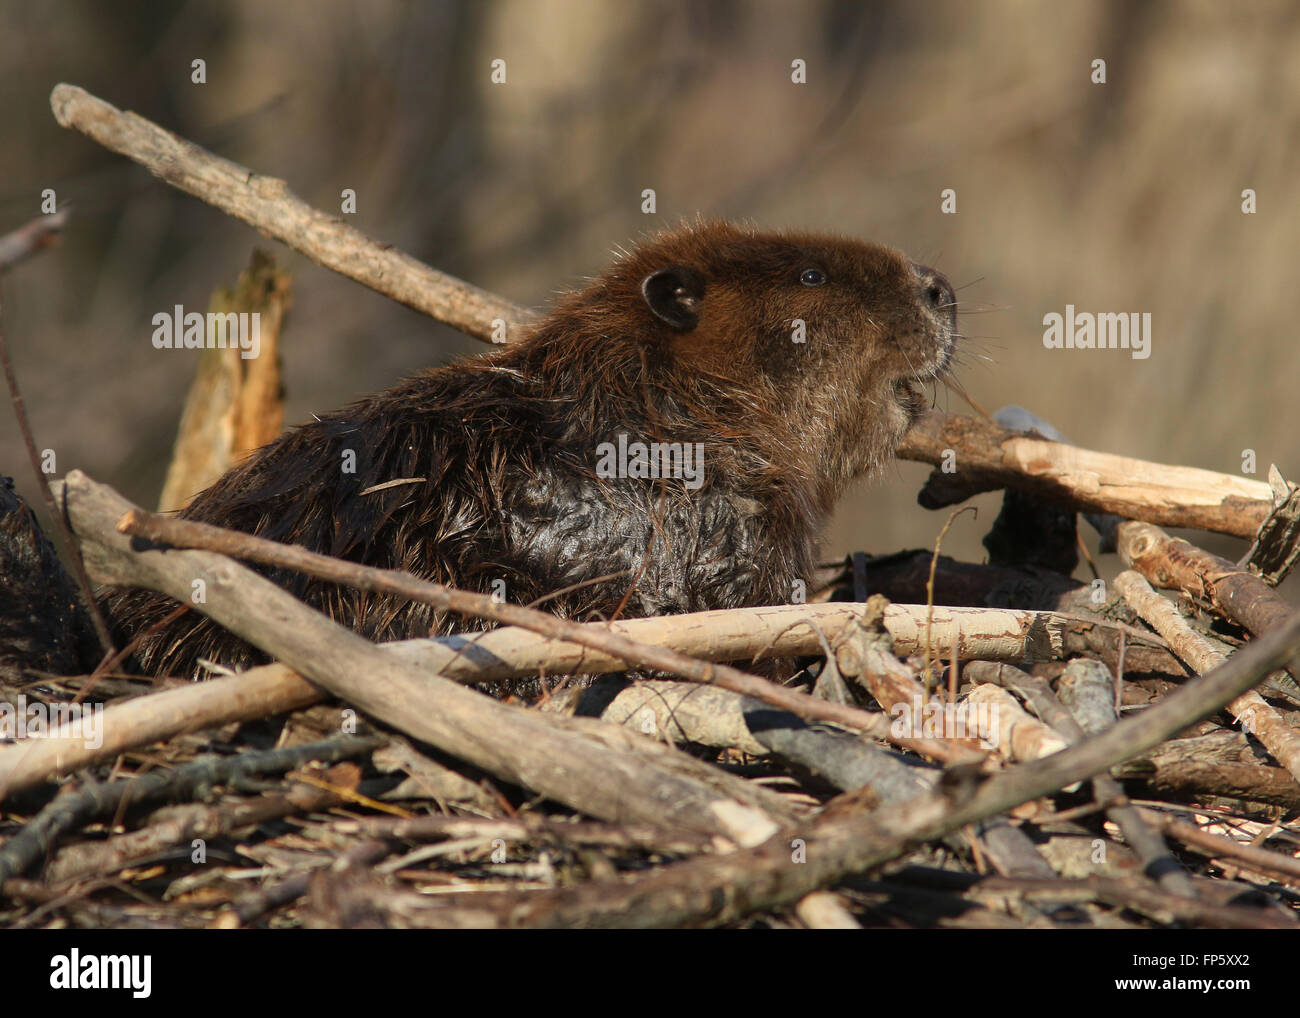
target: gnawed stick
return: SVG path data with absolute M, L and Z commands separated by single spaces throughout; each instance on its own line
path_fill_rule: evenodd
M 1182 590 L 1191 596 L 1207 602 L 1225 616 L 1258 636 L 1293 617 L 1296 613 L 1290 604 L 1258 576 L 1225 559 L 1196 547 L 1184 539 L 1172 537 L 1149 523 L 1125 522 L 1118 528 L 1118 551 L 1126 562 L 1155 586 Z
M 587 630 L 617 633 L 642 644 L 668 648 L 708 661 L 737 661 L 821 654 L 817 629 L 832 643 L 862 613 L 863 605 L 843 602 L 812 605 L 785 605 L 708 611 L 674 616 L 582 624 Z M 946 658 L 955 653 L 958 658 L 1018 662 L 1060 660 L 1078 651 L 1082 630 L 1101 627 L 1124 632 L 1130 642 L 1172 658 L 1163 648 L 1163 641 L 1133 627 L 1058 613 L 1004 609 L 935 607 L 933 635 Z M 457 652 L 436 667 L 444 676 L 482 681 L 534 674 L 543 669 L 549 674 L 595 674 L 626 669 L 628 661 L 585 644 L 546 636 L 515 626 L 438 638 L 435 644 Z M 898 655 L 922 654 L 927 607 L 892 603 L 885 608 L 884 623 Z M 427 641 L 411 641 L 402 645 L 414 661 Z
M 123 112 L 73 84 L 57 84 L 50 95 L 51 108 L 60 126 L 75 128 L 107 148 L 133 159 L 159 178 L 300 251 L 315 262 L 477 338 L 491 340 L 494 320 L 504 322 L 509 339 L 532 317 L 525 309 L 426 265 L 416 259 L 341 222 L 340 218 L 313 208 L 292 193 L 284 181 L 258 173 L 217 156 L 131 112 Z
M 210 726 L 271 716 L 304 707 L 324 697 L 319 689 L 284 665 L 272 664 L 231 676 L 142 696 L 107 708 L 102 715 L 100 746 L 89 746 L 77 729 L 0 747 L 0 802 L 15 792 L 142 745 Z M 582 624 L 581 629 L 613 631 L 637 642 L 666 647 L 710 662 L 815 654 L 821 650 L 816 628 L 832 641 L 862 612 L 861 604 L 821 604 L 732 609 L 669 617 Z M 626 670 L 624 660 L 575 642 L 553 639 L 510 625 L 492 631 L 383 644 L 379 649 L 432 674 L 468 683 L 533 675 L 590 674 Z M 1052 613 L 940 608 L 936 610 L 936 629 L 946 647 L 956 634 L 959 653 L 985 659 L 1048 660 L 1066 653 L 1074 628 L 1092 623 Z M 898 653 L 918 653 L 925 606 L 890 604 L 883 620 Z M 659 730 L 673 732 L 672 724 Z
M 1202 469 L 1154 463 L 1091 450 L 1005 430 L 978 418 L 932 412 L 914 424 L 904 437 L 897 451 L 898 457 L 940 465 L 955 454 L 957 474 L 936 474 L 919 500 L 930 509 L 949 504 L 941 490 L 926 494 L 932 485 L 951 484 L 953 477 L 961 480 L 960 500 L 975 491 L 1014 486 L 1083 511 L 1106 513 L 1162 525 L 1199 529 L 1251 538 L 1273 510 L 1273 491 L 1266 482 Z
M 1178 654 L 1199 671 L 1209 671 L 1224 661 L 1226 656 L 1193 630 L 1171 602 L 1154 591 L 1143 576 L 1131 569 L 1116 576 L 1114 587 L 1136 611 L 1164 637 Z M 1227 707 L 1247 731 L 1254 735 L 1283 766 L 1300 782 L 1300 732 L 1290 726 L 1283 717 L 1253 689 L 1232 700 Z

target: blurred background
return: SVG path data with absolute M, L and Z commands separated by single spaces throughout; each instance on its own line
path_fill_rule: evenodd
M 67 80 L 259 172 L 283 177 L 305 201 L 336 212 L 343 187 L 359 194 L 353 225 L 439 268 L 534 308 L 603 269 L 615 246 L 702 212 L 767 226 L 834 230 L 895 246 L 949 274 L 964 305 L 961 380 L 986 410 L 1017 402 L 1048 418 L 1080 445 L 1143 458 L 1239 473 L 1244 449 L 1300 479 L 1296 271 L 1300 258 L 1300 6 L 1293 2 L 1053 2 L 501 0 L 497 2 L 302 0 L 104 4 L 96 0 L 0 0 L 0 84 L 6 123 L 0 150 L 0 233 L 36 217 L 44 187 L 76 208 L 62 245 L 20 266 L 3 281 L 4 323 L 39 445 L 56 450 L 60 473 L 77 466 L 146 506 L 155 505 L 196 353 L 153 350 L 151 316 L 178 303 L 204 310 L 214 287 L 231 285 L 259 244 L 294 273 L 294 301 L 283 343 L 289 424 L 482 346 L 318 266 L 55 123 L 47 100 L 54 83 Z M 846 498 L 827 537 L 826 555 L 930 546 L 946 517 L 914 507 L 927 467 L 902 462 Z M 1044 350 L 1042 317 L 1069 304 L 1090 311 L 1150 311 L 1153 353 Z M 953 527 L 944 549 L 977 562 L 1000 497 L 988 495 Z M 0 469 L 35 494 L 10 410 L 0 410 Z M 1235 559 L 1245 544 L 1225 539 L 1205 543 Z M 657 215 L 641 213 L 642 189 L 656 189 Z M 506 60 L 507 84 L 490 83 L 490 62 Z M 956 190 L 958 214 L 940 213 L 944 188 Z M 1241 214 L 1244 188 L 1257 191 L 1258 214 Z M 207 84 L 190 83 L 193 59 L 206 60 Z M 791 83 L 793 59 L 806 60 L 807 84 Z M 1091 83 L 1093 60 L 1106 60 L 1106 84 Z M 967 409 L 956 396 L 940 391 L 940 406 Z

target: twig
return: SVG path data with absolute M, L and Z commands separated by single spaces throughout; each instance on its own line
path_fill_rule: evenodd
M 277 883 L 246 894 L 235 901 L 231 907 L 223 910 L 210 925 L 217 928 L 235 928 L 275 908 L 295 900 L 304 894 L 316 869 L 328 866 L 335 868 L 348 865 L 373 866 L 391 852 L 390 842 L 379 839 L 366 839 L 349 847 L 338 860 L 327 857 L 322 860 L 319 867 L 291 875 Z
M 994 877 L 974 885 L 966 894 L 977 899 L 985 895 L 1014 895 L 1029 900 L 1048 901 L 1056 903 L 1096 901 L 1140 912 L 1165 923 L 1180 922 L 1212 928 L 1229 929 L 1296 929 L 1296 922 L 1286 912 L 1239 905 L 1221 905 L 1172 893 L 1128 879 L 1095 875 L 1077 880 L 1061 879 L 1041 880 Z
M 310 773 L 282 790 L 250 796 L 232 797 L 216 804 L 194 803 L 166 810 L 164 815 L 152 817 L 147 826 L 102 840 L 85 841 L 66 847 L 50 861 L 42 875 L 47 884 L 58 884 L 101 876 L 163 856 L 176 846 L 201 838 L 210 841 L 237 831 L 297 813 L 321 812 L 346 802 L 346 798 L 338 789 L 314 787 Z M 346 780 L 353 786 L 361 775 L 356 763 L 339 763 L 326 772 L 336 783 Z
M 978 517 L 978 509 L 972 505 L 951 512 L 936 539 L 926 586 L 927 602 L 927 611 L 925 637 L 925 654 L 924 697 L 927 702 L 932 688 L 932 662 L 935 656 L 932 639 L 932 630 L 934 610 L 934 583 L 942 542 L 957 517 L 966 511 L 971 511 L 974 516 Z M 957 652 L 955 642 L 953 648 L 954 658 Z
M 1143 807 L 1140 811 L 1145 820 L 1165 833 L 1204 854 L 1223 859 L 1231 859 L 1264 873 L 1278 876 L 1295 885 L 1300 885 L 1300 858 L 1237 842 L 1229 838 L 1211 833 L 1156 810 Z
M 168 796 L 179 798 L 192 796 L 200 788 L 258 775 L 281 773 L 312 761 L 335 762 L 373 749 L 384 742 L 382 737 L 358 737 L 348 735 L 294 748 L 245 753 L 230 757 L 208 756 L 169 771 L 156 771 L 137 778 L 124 779 L 105 784 L 93 783 L 76 793 L 58 797 L 0 847 L 0 882 L 21 873 L 49 852 L 60 836 L 97 816 L 113 816 L 122 808 Z
M 37 217 L 20 227 L 0 237 L 0 274 L 5 272 L 27 258 L 55 244 L 70 215 L 70 206 L 65 206 L 55 212 Z

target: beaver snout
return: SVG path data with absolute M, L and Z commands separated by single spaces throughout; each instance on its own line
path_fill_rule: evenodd
M 922 300 L 926 308 L 948 321 L 955 324 L 957 303 L 954 290 L 945 276 L 936 269 L 917 263 L 910 263 L 918 278 Z

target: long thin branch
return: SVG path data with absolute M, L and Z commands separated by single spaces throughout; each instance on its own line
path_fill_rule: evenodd
M 79 768 L 114 757 L 132 748 L 220 724 L 266 718 L 307 706 L 324 698 L 322 690 L 283 665 L 271 664 L 227 677 L 216 678 L 134 698 L 108 707 L 102 714 L 96 740 L 89 740 L 79 719 L 35 738 L 0 747 L 0 803 L 15 793 L 44 781 L 76 772 Z
M 51 107 L 60 126 L 75 128 L 107 148 L 133 159 L 164 181 L 216 207 L 300 251 L 314 261 L 479 339 L 491 340 L 494 319 L 506 323 L 508 340 L 532 317 L 528 310 L 437 270 L 342 223 L 339 218 L 312 207 L 293 194 L 282 179 L 265 176 L 213 154 L 131 112 L 123 112 L 73 84 L 57 84 L 51 94 Z

